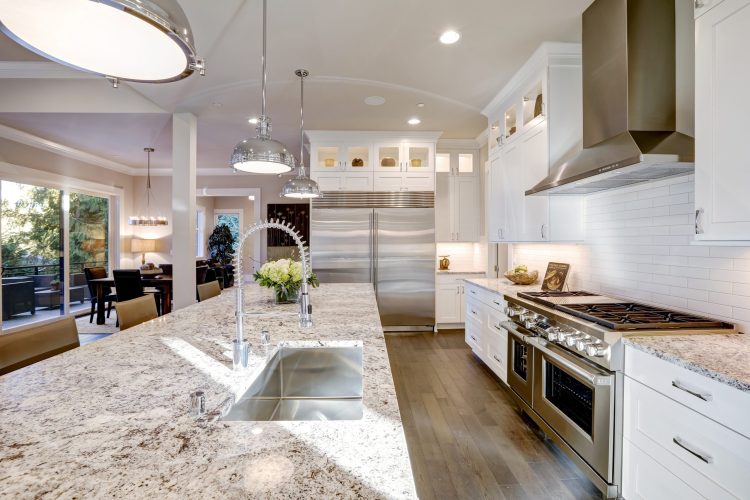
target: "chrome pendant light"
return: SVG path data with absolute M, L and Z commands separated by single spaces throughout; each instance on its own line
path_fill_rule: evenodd
M 281 195 L 285 197 L 307 199 L 320 197 L 321 195 L 318 184 L 306 175 L 304 163 L 304 78 L 309 76 L 309 71 L 302 69 L 297 69 L 294 74 L 300 78 L 300 151 L 297 175 L 285 183 L 282 189 Z
M 152 217 L 150 214 L 151 180 L 150 173 L 150 154 L 155 151 L 154 148 L 148 147 L 144 148 L 144 150 L 147 154 L 147 180 L 146 187 L 147 211 L 145 216 L 138 215 L 129 217 L 128 225 L 147 226 L 165 226 L 169 224 L 165 216 Z
M 0 0 L 0 30 L 26 48 L 44 57 L 73 68 L 107 77 L 116 87 L 119 80 L 153 83 L 176 81 L 186 77 L 194 72 L 205 73 L 204 61 L 197 57 L 190 25 L 184 12 L 176 0 Z
M 257 138 L 245 139 L 236 145 L 231 157 L 230 164 L 235 170 L 252 173 L 265 174 L 279 174 L 291 171 L 295 165 L 294 157 L 284 144 L 271 139 L 271 121 L 266 112 L 266 83 L 267 75 L 266 71 L 267 7 L 267 0 L 263 0 L 263 21 L 262 62 L 262 111 L 256 128 L 257 132 Z

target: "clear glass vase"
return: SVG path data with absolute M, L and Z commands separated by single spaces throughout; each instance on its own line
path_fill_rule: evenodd
M 299 289 L 292 291 L 288 290 L 284 290 L 280 288 L 275 288 L 275 304 L 286 304 L 297 303 L 299 296 Z

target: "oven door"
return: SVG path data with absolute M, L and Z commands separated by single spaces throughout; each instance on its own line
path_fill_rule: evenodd
M 532 404 L 533 380 L 533 358 L 534 348 L 527 342 L 531 335 L 529 331 L 522 327 L 511 321 L 506 321 L 501 324 L 508 332 L 508 349 L 507 364 L 508 384 L 515 393 L 531 408 Z
M 553 344 L 541 339 L 535 339 L 533 409 L 543 419 L 607 482 L 611 484 L 613 477 L 614 415 L 615 375 L 592 365 Z

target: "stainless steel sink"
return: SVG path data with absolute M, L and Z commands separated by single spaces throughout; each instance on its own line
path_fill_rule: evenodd
M 363 415 L 362 346 L 347 347 L 281 347 L 271 359 L 251 386 L 237 401 L 222 419 L 226 421 L 291 421 L 360 420 Z

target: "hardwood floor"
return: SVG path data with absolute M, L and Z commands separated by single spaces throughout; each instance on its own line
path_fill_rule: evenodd
M 522 415 L 505 387 L 481 361 L 475 357 L 464 341 L 463 330 L 442 330 L 436 337 L 432 333 L 385 336 L 419 498 L 566 499 L 600 499 L 601 495 L 568 458 L 543 436 L 530 419 Z

